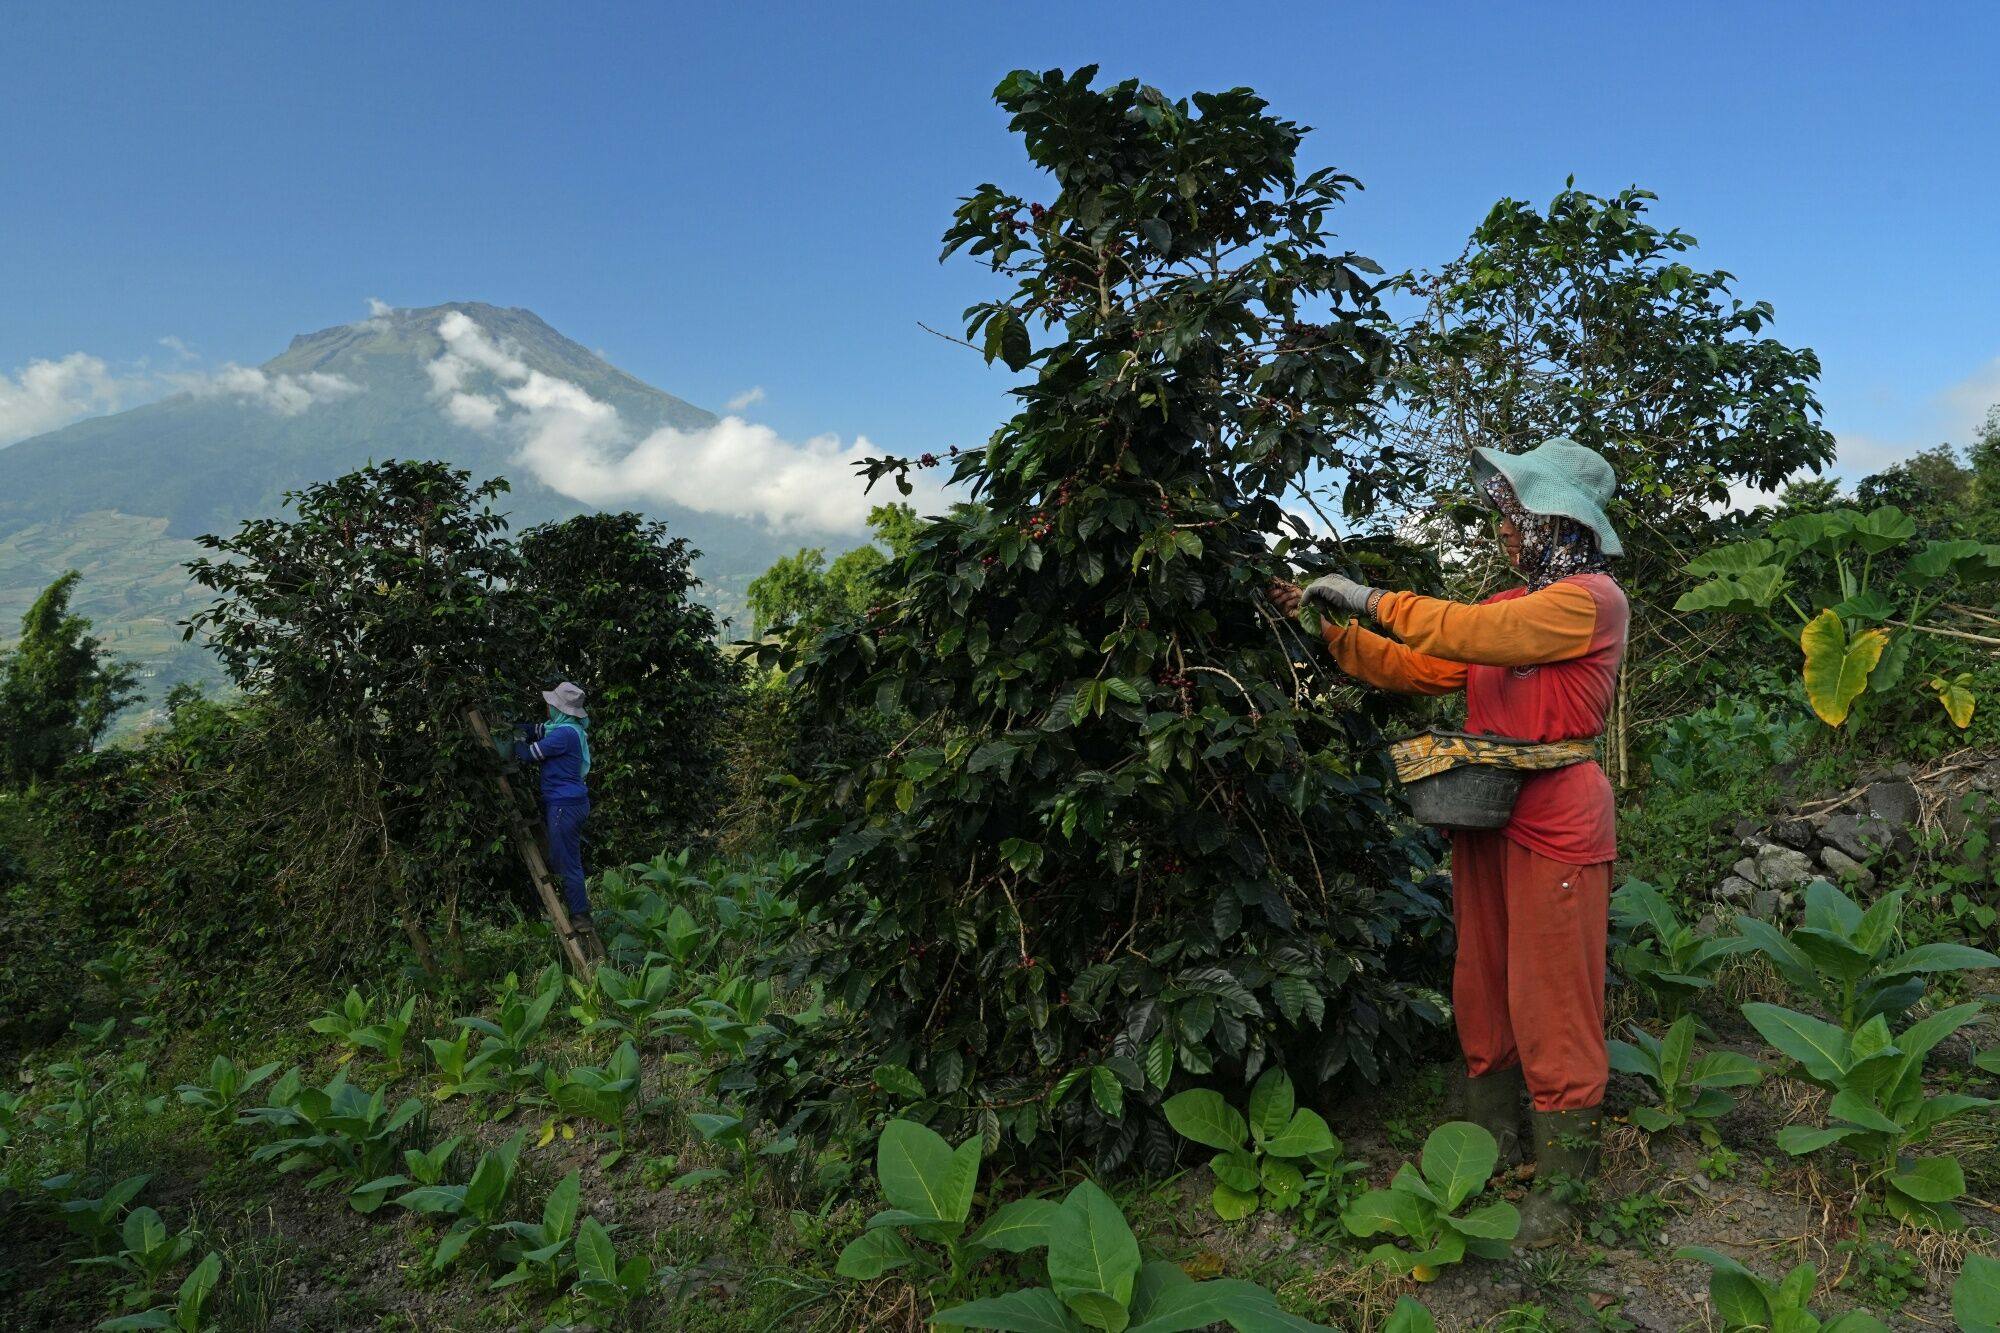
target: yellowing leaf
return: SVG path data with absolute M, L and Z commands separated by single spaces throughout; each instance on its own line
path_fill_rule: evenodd
M 553 1141 L 556 1130 L 556 1122 L 552 1120 L 546 1123 L 536 1145 L 537 1149 L 546 1147 Z
M 1888 635 L 1880 629 L 1865 630 L 1850 637 L 1838 614 L 1829 608 L 1811 620 L 1800 633 L 1800 644 L 1804 654 L 1803 677 L 1809 704 L 1824 723 L 1837 727 L 1843 724 L 1888 644 Z
M 1934 677 L 1929 683 L 1951 721 L 1962 730 L 1968 728 L 1974 711 L 1975 699 L 1969 687 L 1972 673 L 1962 673 L 1950 681 Z

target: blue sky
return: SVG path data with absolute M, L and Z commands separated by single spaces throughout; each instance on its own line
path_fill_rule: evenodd
M 988 92 L 1009 67 L 1092 63 L 1178 92 L 1249 83 L 1288 116 L 1314 126 L 1308 164 L 1341 166 L 1367 184 L 1337 224 L 1348 242 L 1394 270 L 1444 260 L 1498 196 L 1547 199 L 1569 175 L 1600 193 L 1638 182 L 1662 195 L 1657 218 L 1700 236 L 1702 260 L 1739 274 L 1741 294 L 1777 305 L 1777 335 L 1821 352 L 1828 423 L 1865 463 L 1967 433 L 2000 391 L 2000 80 L 2000 8 L 1977 4 L 1477 5 L 393 5 L 44 5 L 10 10 L 0 115 L 0 375 L 81 351 L 122 377 L 181 358 L 159 341 L 178 338 L 201 365 L 265 360 L 297 333 L 361 317 L 368 297 L 408 306 L 462 298 L 525 306 L 645 380 L 710 408 L 761 387 L 747 414 L 793 440 L 830 431 L 904 452 L 981 439 L 1005 410 L 1004 376 L 917 327 L 948 326 L 993 283 L 972 263 L 937 264 L 938 239 L 958 195 L 986 179 L 1033 186 Z

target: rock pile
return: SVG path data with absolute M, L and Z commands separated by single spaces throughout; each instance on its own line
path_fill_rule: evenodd
M 1835 798 L 1805 803 L 1767 826 L 1745 819 L 1734 830 L 1744 855 L 1715 889 L 1714 897 L 1740 911 L 1773 920 L 1795 905 L 1805 885 L 1824 877 L 1858 895 L 1874 889 L 1881 872 L 1901 866 L 1922 846 L 1936 852 L 1958 844 L 1968 856 L 1983 861 L 1993 843 L 2000 843 L 2000 758 L 1966 751 L 1920 772 L 1906 763 L 1867 776 L 1862 784 Z

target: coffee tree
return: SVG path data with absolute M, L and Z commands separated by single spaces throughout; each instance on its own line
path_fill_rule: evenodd
M 1324 703 L 1313 644 L 1262 599 L 1267 580 L 1313 545 L 1282 502 L 1311 470 L 1360 515 L 1397 491 L 1400 461 L 1368 436 L 1392 348 L 1366 259 L 1333 250 L 1325 220 L 1354 182 L 1334 170 L 1298 173 L 1301 131 L 1243 88 L 1176 101 L 1134 81 L 1100 89 L 1086 70 L 1009 74 L 995 95 L 1056 194 L 1034 204 L 989 183 L 964 199 L 945 240 L 1012 282 L 1006 295 L 967 311 L 967 336 L 992 359 L 1033 375 L 1015 391 L 1022 405 L 981 450 L 955 451 L 951 480 L 972 502 L 928 523 L 884 578 L 887 599 L 858 621 L 834 626 L 804 653 L 794 677 L 811 705 L 837 713 L 859 697 L 911 720 L 907 733 L 860 761 L 800 775 L 800 828 L 828 849 L 806 893 L 818 910 L 801 957 L 860 1027 L 838 1040 L 782 1018 L 731 1080 L 796 1125 L 872 1108 L 868 1084 L 923 1104 L 934 1119 L 1028 1144 L 1049 1131 L 1110 1167 L 1137 1152 L 1159 1165 L 1176 1150 L 1156 1105 L 1177 1079 L 1234 1087 L 1281 1063 L 1304 1083 L 1347 1072 L 1366 1077 L 1438 1015 L 1405 981 L 1423 966 L 1391 957 L 1438 906 L 1411 878 L 1423 852 L 1394 843 L 1368 722 Z M 928 457 L 871 463 L 874 479 L 945 461 Z
M 722 758 L 724 726 L 736 701 L 736 671 L 717 646 L 715 615 L 691 595 L 698 586 L 691 562 L 700 555 L 660 523 L 630 512 L 589 514 L 528 529 L 520 538 L 522 620 L 530 625 L 531 655 L 546 676 L 575 680 L 587 690 L 593 748 L 591 842 L 606 863 L 645 860 L 699 831 L 710 805 L 710 791 Z M 527 694 L 527 705 L 539 716 L 541 701 Z
M 319 719 L 356 772 L 354 816 L 360 834 L 379 846 L 393 875 L 403 923 L 420 955 L 429 956 L 421 921 L 439 907 L 448 918 L 470 875 L 500 847 L 502 809 L 492 797 L 491 759 L 465 730 L 464 710 L 489 704 L 494 690 L 527 674 L 519 653 L 523 638 L 506 594 L 521 569 L 501 516 L 489 503 L 507 489 L 504 480 L 472 485 L 468 474 L 440 463 L 389 460 L 287 496 L 292 515 L 244 521 L 234 535 L 199 539 L 220 558 L 191 561 L 190 578 L 218 596 L 188 621 L 187 633 L 203 635 L 238 685 L 293 716 Z

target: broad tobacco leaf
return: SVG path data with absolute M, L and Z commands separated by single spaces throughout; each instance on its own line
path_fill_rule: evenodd
M 1804 654 L 1804 682 L 1808 700 L 1816 715 L 1828 725 L 1838 727 L 1844 723 L 1854 702 L 1867 686 L 1868 678 L 1888 646 L 1889 634 L 1879 629 L 1866 629 L 1850 637 L 1837 612 L 1828 608 L 1815 617 L 1801 631 L 1800 644 Z

